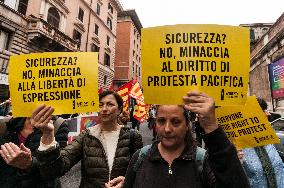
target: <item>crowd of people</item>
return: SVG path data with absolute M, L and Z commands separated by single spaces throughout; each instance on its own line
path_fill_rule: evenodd
M 68 133 L 68 126 L 64 119 L 53 115 L 55 109 L 51 106 L 39 105 L 29 117 L 14 118 L 7 115 L 6 121 L 0 121 L 0 188 L 17 187 L 56 188 L 61 187 L 59 179 L 81 160 L 81 178 L 80 187 L 85 188 L 94 187 L 101 188 L 165 188 L 169 187 L 184 188 L 192 187 L 199 188 L 207 187 L 236 188 L 244 188 L 248 187 L 259 188 L 284 188 L 284 171 L 283 164 L 273 145 L 245 149 L 237 151 L 233 143 L 229 141 L 222 128 L 217 125 L 215 117 L 215 104 L 213 98 L 204 93 L 196 91 L 188 92 L 182 99 L 184 105 L 151 105 L 149 111 L 148 126 L 153 132 L 153 143 L 143 147 L 142 137 L 136 124 L 131 127 L 126 126 L 134 115 L 123 110 L 123 100 L 115 91 L 103 91 L 99 96 L 99 113 L 100 123 L 81 132 L 71 144 L 67 145 Z M 260 106 L 266 111 L 268 105 L 259 99 Z M 203 141 L 205 146 L 201 147 Z

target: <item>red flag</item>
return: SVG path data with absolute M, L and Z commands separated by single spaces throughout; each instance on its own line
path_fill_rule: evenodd
M 133 117 L 139 121 L 140 123 L 144 122 L 144 121 L 146 117 L 147 111 L 145 110 L 147 110 L 146 106 L 148 106 L 142 101 L 136 100 L 136 104 L 137 103 L 134 108 L 134 110 Z
M 129 95 L 133 98 L 137 100 L 144 101 L 144 97 L 142 92 L 138 81 L 136 80 L 135 80 L 133 85 L 132 87 Z
M 113 80 L 109 88 L 110 91 L 113 91 L 114 87 L 114 85 Z
M 128 111 L 129 101 L 129 93 L 132 86 L 132 81 L 131 81 L 127 83 L 118 88 L 116 91 L 122 98 L 124 103 L 123 105 L 123 109 L 124 111 Z
M 103 88 L 101 86 L 98 91 L 99 94 L 103 92 Z

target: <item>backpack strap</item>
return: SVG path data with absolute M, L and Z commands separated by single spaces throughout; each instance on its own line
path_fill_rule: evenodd
M 138 158 L 133 168 L 134 172 L 138 172 L 137 171 L 140 167 L 145 157 L 152 146 L 152 144 L 148 145 L 147 145 L 140 149 Z

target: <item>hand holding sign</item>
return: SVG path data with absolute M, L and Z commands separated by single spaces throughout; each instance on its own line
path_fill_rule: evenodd
M 213 98 L 212 98 L 208 96 L 204 93 L 196 92 L 198 91 L 194 91 L 192 92 L 188 92 L 186 96 L 183 97 L 184 104 L 186 108 L 190 111 L 198 114 L 198 116 L 200 124 L 206 133 L 209 133 L 213 131 L 218 128 L 218 126 L 215 119 L 215 107 Z

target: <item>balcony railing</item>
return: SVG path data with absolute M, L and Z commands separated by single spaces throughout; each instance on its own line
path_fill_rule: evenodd
M 38 38 L 44 38 L 49 39 L 58 44 L 68 49 L 68 51 L 77 51 L 77 45 L 76 41 L 71 38 L 53 26 L 48 23 L 44 20 L 40 18 L 35 18 L 33 17 L 29 19 L 28 32 L 28 39 L 32 41 L 38 41 Z

